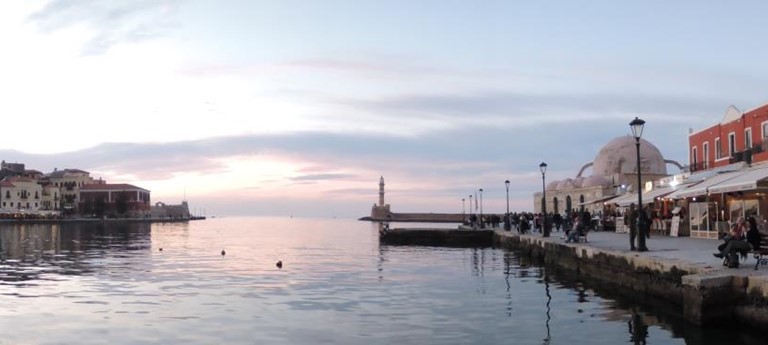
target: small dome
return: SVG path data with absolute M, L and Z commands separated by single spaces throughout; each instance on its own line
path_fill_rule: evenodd
M 584 180 L 585 178 L 581 176 L 577 176 L 573 181 L 574 187 L 579 188 L 581 188 Z
M 608 176 L 615 174 L 636 174 L 637 170 L 636 147 L 636 142 L 634 137 L 628 135 L 613 139 L 601 148 L 593 162 L 593 175 Z M 641 173 L 650 174 L 665 175 L 667 174 L 665 161 L 658 148 L 648 141 L 640 138 Z
M 552 181 L 546 185 L 546 190 L 553 191 L 557 189 L 558 185 L 561 182 L 556 180 L 557 181 Z
M 566 178 L 566 179 L 561 181 L 558 185 L 557 189 L 560 190 L 565 190 L 574 188 L 573 181 L 571 178 Z
M 610 182 L 606 179 L 600 176 L 593 175 L 584 179 L 582 183 L 582 187 L 587 188 L 585 187 L 605 186 L 609 186 Z

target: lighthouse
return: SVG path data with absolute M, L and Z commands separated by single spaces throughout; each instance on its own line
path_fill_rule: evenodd
M 382 174 L 379 181 L 379 198 L 378 203 L 373 203 L 371 211 L 371 219 L 376 220 L 387 220 L 389 215 L 391 217 L 390 209 L 390 205 L 385 203 L 385 182 Z
M 380 177 L 379 186 L 379 201 L 378 206 L 383 206 L 385 205 L 385 201 L 384 197 L 385 193 L 384 187 L 385 189 L 385 184 L 383 176 Z

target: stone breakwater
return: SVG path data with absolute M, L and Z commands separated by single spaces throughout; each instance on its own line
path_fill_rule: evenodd
M 574 272 L 583 279 L 597 280 L 604 285 L 610 286 L 623 293 L 635 295 L 639 293 L 664 300 L 679 306 L 685 319 L 696 324 L 703 325 L 736 320 L 759 327 L 768 326 L 768 277 L 765 272 L 756 273 L 750 269 L 729 270 L 692 263 L 679 259 L 653 257 L 633 252 L 619 251 L 594 247 L 588 244 L 566 244 L 556 238 L 544 238 L 533 236 L 522 236 L 498 230 L 494 235 L 495 246 L 512 249 L 551 265 Z
M 631 297 L 643 296 L 661 300 L 680 312 L 685 319 L 700 326 L 724 322 L 737 322 L 763 328 L 768 327 L 768 267 L 763 266 L 757 271 L 753 270 L 754 260 L 743 263 L 740 269 L 724 269 L 718 260 L 711 257 L 712 248 L 719 242 L 676 238 L 654 238 L 656 252 L 636 253 L 623 249 L 626 236 L 611 234 L 590 243 L 567 244 L 555 235 L 549 238 L 543 238 L 537 235 L 520 235 L 502 230 L 395 229 L 381 233 L 381 243 L 408 245 L 439 245 L 472 247 L 491 246 L 513 250 L 522 255 L 569 273 L 581 279 L 594 282 Z

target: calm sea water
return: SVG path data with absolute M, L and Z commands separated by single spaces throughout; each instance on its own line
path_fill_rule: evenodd
M 336 344 L 614 344 L 629 343 L 668 344 L 721 344 L 734 335 L 720 330 L 700 330 L 650 308 L 607 297 L 579 282 L 558 280 L 545 269 L 520 260 L 514 253 L 494 248 L 447 248 L 379 245 L 375 224 L 348 220 L 268 218 L 220 218 L 182 224 L 0 225 L 0 344 Z M 764 343 L 739 332 L 742 343 Z M 275 266 L 279 259 L 285 264 L 281 270 Z

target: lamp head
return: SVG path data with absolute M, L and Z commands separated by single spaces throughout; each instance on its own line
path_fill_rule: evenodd
M 641 138 L 645 121 L 637 117 L 629 123 L 630 127 L 631 127 L 632 133 L 635 139 L 639 140 Z
M 509 188 L 510 182 L 511 181 L 507 180 L 504 182 L 507 188 Z
M 541 171 L 542 174 L 545 174 L 547 169 L 547 164 L 545 162 L 541 162 L 543 163 L 540 163 L 539 167 Z

